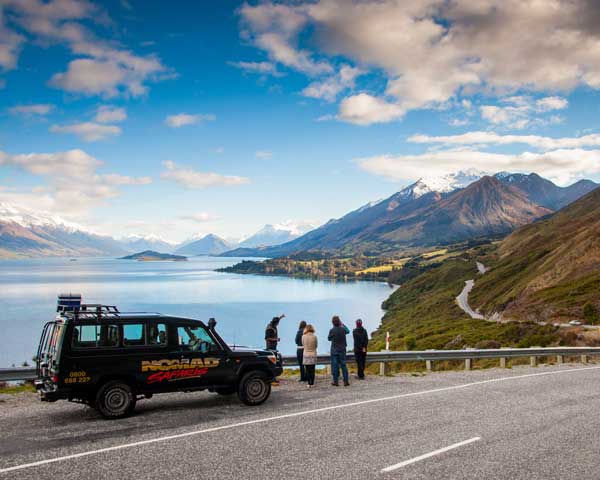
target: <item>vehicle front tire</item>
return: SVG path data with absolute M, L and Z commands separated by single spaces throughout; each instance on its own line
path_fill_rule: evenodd
M 238 390 L 238 398 L 245 404 L 251 406 L 259 405 L 265 402 L 271 394 L 271 382 L 265 373 L 260 371 L 252 371 L 245 374 L 239 383 Z
M 107 419 L 117 419 L 125 417 L 131 414 L 135 408 L 136 402 L 136 397 L 131 387 L 127 384 L 118 380 L 110 381 L 101 386 L 96 395 L 95 406 L 99 413 Z

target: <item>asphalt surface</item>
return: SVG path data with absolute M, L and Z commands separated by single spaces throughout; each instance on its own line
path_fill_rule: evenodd
M 139 403 L 134 417 L 108 422 L 86 407 L 67 403 L 43 404 L 30 395 L 0 397 L 0 479 L 85 479 L 176 478 L 211 479 L 373 479 L 600 479 L 600 366 L 564 365 L 461 372 L 434 373 L 423 376 L 369 377 L 365 382 L 353 381 L 351 387 L 332 387 L 321 377 L 316 388 L 309 391 L 293 380 L 283 381 L 264 406 L 251 408 L 241 405 L 235 397 L 221 397 L 210 393 L 167 394 Z M 51 462 L 30 466 L 33 462 L 56 460 Z M 73 459 L 64 456 L 84 454 Z

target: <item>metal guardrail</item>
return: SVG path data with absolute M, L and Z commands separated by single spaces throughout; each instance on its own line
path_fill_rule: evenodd
M 414 362 L 425 361 L 427 370 L 432 370 L 434 361 L 465 360 L 465 369 L 471 369 L 472 361 L 478 359 L 491 359 L 496 358 L 500 360 L 500 366 L 505 368 L 507 359 L 529 357 L 531 365 L 536 365 L 538 357 L 557 357 L 557 363 L 563 363 L 565 357 L 579 357 L 585 364 L 589 356 L 600 356 L 600 347 L 555 347 L 539 348 L 534 348 L 469 349 L 463 350 L 435 350 L 413 351 L 392 351 L 368 352 L 366 363 L 380 363 L 380 374 L 385 374 L 389 362 Z M 31 380 L 36 378 L 36 368 L 0 368 L 0 381 L 10 381 Z M 283 356 L 283 364 L 287 367 L 299 366 L 295 355 L 293 356 Z M 328 365 L 330 361 L 330 354 L 318 355 L 317 365 Z M 347 362 L 355 362 L 354 353 L 348 353 Z
M 36 369 L 33 367 L 22 367 L 18 368 L 0 368 L 0 382 L 8 381 L 31 380 L 36 379 Z

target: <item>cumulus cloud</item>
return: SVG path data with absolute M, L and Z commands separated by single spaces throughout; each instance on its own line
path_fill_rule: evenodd
M 581 178 L 584 173 L 593 174 L 600 173 L 600 150 L 586 150 L 578 149 L 560 149 L 543 152 L 524 152 L 517 154 L 505 154 L 463 149 L 458 149 L 439 151 L 432 151 L 415 155 L 382 155 L 356 159 L 360 168 L 369 173 L 391 180 L 400 180 L 415 179 L 430 175 L 434 172 L 438 174 L 450 173 L 467 167 L 485 171 L 536 172 L 561 184 L 567 184 L 576 179 Z
M 481 131 L 473 131 L 461 135 L 439 136 L 432 136 L 419 134 L 409 137 L 408 141 L 413 143 L 428 144 L 440 144 L 448 146 L 467 145 L 497 145 L 526 144 L 541 150 L 566 149 L 593 147 L 600 146 L 600 134 L 590 134 L 578 137 L 568 137 L 556 138 L 534 135 L 501 135 L 495 132 Z
M 536 101 L 536 105 L 538 110 L 543 112 L 547 111 L 565 109 L 568 105 L 568 100 L 564 98 L 556 96 L 552 96 L 548 97 L 542 98 Z
M 239 61 L 235 62 L 231 61 L 226 63 L 231 66 L 242 70 L 249 73 L 279 77 L 283 76 L 282 72 L 278 71 L 276 65 L 271 62 L 257 62 Z
M 338 118 L 347 122 L 359 125 L 369 125 L 375 123 L 383 123 L 402 118 L 406 111 L 400 106 L 394 103 L 388 103 L 383 99 L 375 97 L 365 93 L 361 93 L 350 97 L 343 100 L 340 105 Z
M 34 116 L 35 115 L 43 116 L 48 114 L 54 109 L 54 105 L 50 104 L 30 104 L 26 105 L 17 105 L 9 109 L 9 112 L 14 115 Z
M 302 94 L 307 97 L 322 99 L 329 102 L 333 102 L 337 97 L 339 93 L 348 88 L 354 88 L 356 77 L 364 73 L 361 69 L 347 65 L 343 65 L 337 73 L 322 80 L 313 82 L 302 90 Z
M 107 200 L 119 196 L 121 187 L 129 185 L 143 185 L 151 183 L 151 179 L 147 177 L 132 177 L 113 173 L 103 174 L 97 172 L 104 163 L 82 150 L 75 149 L 63 152 L 47 153 L 12 154 L 0 151 L 0 166 L 7 166 L 19 169 L 33 175 L 45 179 L 48 184 L 28 191 L 24 190 L 9 192 L 0 192 L 0 198 L 26 205 L 51 211 L 68 217 L 87 214 L 91 208 L 105 204 Z
M 300 8 L 280 4 L 267 3 L 254 6 L 245 3 L 239 10 L 243 23 L 242 37 L 250 40 L 258 47 L 267 52 L 272 60 L 281 64 L 312 76 L 329 73 L 333 70 L 330 64 L 324 61 L 315 60 L 307 50 L 299 49 L 294 45 L 296 36 L 307 23 L 307 18 Z
M 51 44 L 65 44 L 77 58 L 69 62 L 67 70 L 56 74 L 50 79 L 50 85 L 74 93 L 112 97 L 119 95 L 138 96 L 145 94 L 148 90 L 147 83 L 167 78 L 173 75 L 157 57 L 152 55 L 140 56 L 113 43 L 106 42 L 98 38 L 84 23 L 110 24 L 107 16 L 99 7 L 85 0 L 52 0 L 48 1 L 36 0 L 3 0 L 0 8 L 10 14 L 11 24 L 23 30 L 36 40 Z M 0 62 L 5 49 L 0 42 Z
M 72 134 L 76 135 L 85 141 L 90 142 L 103 140 L 120 135 L 122 131 L 120 127 L 113 125 L 108 125 L 92 122 L 84 122 L 68 125 L 52 125 L 49 130 L 54 133 L 68 134 Z
M 172 128 L 179 128 L 188 125 L 196 124 L 202 121 L 212 121 L 216 120 L 216 116 L 213 114 L 196 114 L 178 113 L 180 114 L 171 115 L 166 117 L 165 122 L 166 125 Z
M 200 188 L 204 188 L 212 186 L 234 186 L 248 184 L 251 182 L 248 178 L 240 176 L 231 176 L 208 172 L 202 172 L 194 170 L 190 168 L 181 168 L 171 160 L 163 162 L 166 170 L 160 175 L 164 180 L 173 181 L 187 188 L 195 189 Z
M 95 121 L 101 123 L 115 123 L 124 121 L 127 117 L 126 109 L 122 108 L 115 107 L 108 105 L 101 105 L 97 110 L 95 117 Z
M 600 14 L 600 3 L 583 0 L 549 0 L 545 2 L 513 0 L 425 0 L 418 2 L 404 2 L 397 0 L 382 0 L 375 2 L 348 2 L 344 0 L 301 0 L 287 5 L 267 2 L 253 6 L 246 4 L 240 9 L 242 37 L 267 53 L 271 60 L 312 76 L 324 75 L 342 58 L 376 75 L 382 72 L 386 85 L 384 91 L 376 90 L 362 92 L 382 103 L 396 106 L 394 114 L 376 115 L 368 108 L 349 116 L 339 114 L 338 118 L 360 124 L 395 120 L 408 110 L 437 107 L 457 97 L 462 98 L 478 93 L 500 97 L 512 92 L 567 92 L 579 86 L 600 89 L 600 42 L 596 22 Z M 514 119 L 516 104 L 507 112 L 487 108 L 482 112 L 489 119 L 520 126 L 527 123 L 527 118 Z M 549 97 L 533 107 L 540 112 L 564 108 L 568 105 L 557 97 Z

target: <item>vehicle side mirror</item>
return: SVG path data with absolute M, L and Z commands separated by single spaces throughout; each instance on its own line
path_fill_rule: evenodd
M 208 328 L 212 330 L 214 330 L 217 324 L 216 320 L 214 318 L 210 318 L 208 322 Z

